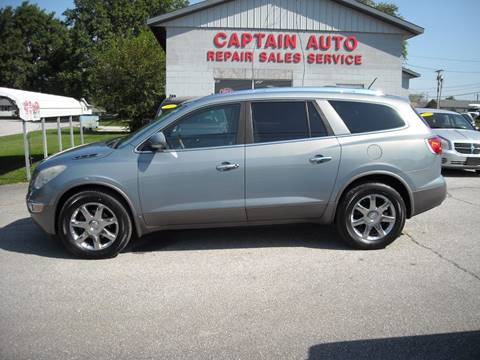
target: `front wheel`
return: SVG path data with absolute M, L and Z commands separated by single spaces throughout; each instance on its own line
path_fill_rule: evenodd
M 132 231 L 132 224 L 128 213 L 123 204 L 114 197 L 108 194 L 98 191 L 83 191 L 74 195 L 65 202 L 59 214 L 58 229 L 59 236 L 67 250 L 73 254 L 80 257 L 92 259 L 110 258 L 116 256 L 128 243 L 130 239 Z
M 344 240 L 354 248 L 366 250 L 380 249 L 385 247 L 394 241 L 402 233 L 406 218 L 406 209 L 404 201 L 400 194 L 394 189 L 386 184 L 378 183 L 364 183 L 353 188 L 343 197 L 338 207 L 336 219 L 336 226 L 339 233 Z

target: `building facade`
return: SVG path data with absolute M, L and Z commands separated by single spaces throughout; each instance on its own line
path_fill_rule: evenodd
M 418 77 L 416 73 L 403 68 L 402 45 L 404 40 L 423 33 L 423 28 L 384 13 L 353 0 L 208 0 L 180 10 L 149 19 L 148 24 L 166 52 L 166 96 L 199 96 L 236 90 L 278 86 L 336 86 L 360 88 L 367 88 L 373 83 L 372 88 L 394 95 L 407 96 L 410 79 Z

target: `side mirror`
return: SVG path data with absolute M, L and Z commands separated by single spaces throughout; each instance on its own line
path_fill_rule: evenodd
M 168 145 L 165 136 L 162 132 L 157 132 L 157 133 L 150 137 L 149 140 L 149 146 L 156 151 L 160 151 L 168 148 Z

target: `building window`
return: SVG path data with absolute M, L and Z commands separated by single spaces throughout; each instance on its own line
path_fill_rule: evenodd
M 344 88 L 359 89 L 363 89 L 365 88 L 364 84 L 353 84 L 355 83 L 350 84 L 346 83 L 347 84 L 337 83 L 336 86 L 339 87 Z
M 252 89 L 252 81 L 250 80 L 227 79 L 216 79 L 215 82 L 215 93 L 229 93 L 235 91 L 245 90 Z
M 235 91 L 255 89 L 265 88 L 280 87 L 292 87 L 292 80 L 280 80 L 258 79 L 253 80 L 253 85 L 252 80 L 226 79 L 215 79 L 215 93 L 227 93 Z
M 255 89 L 264 88 L 285 87 L 291 87 L 292 85 L 292 81 L 290 80 L 255 80 L 254 83 L 254 87 Z

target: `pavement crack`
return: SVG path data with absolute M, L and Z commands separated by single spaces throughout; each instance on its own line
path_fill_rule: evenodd
M 418 246 L 431 252 L 441 259 L 448 262 L 463 272 L 470 275 L 476 279 L 476 280 L 480 281 L 480 276 L 474 273 L 463 267 L 453 260 L 450 259 L 442 255 L 441 253 L 434 249 L 417 241 L 413 236 L 409 234 L 404 231 L 403 234 L 409 238 L 412 242 Z
M 454 196 L 450 193 L 447 193 L 448 198 L 454 199 L 454 200 L 468 204 L 473 206 L 476 207 L 480 208 L 480 205 L 472 202 L 470 202 L 466 200 L 460 199 Z

